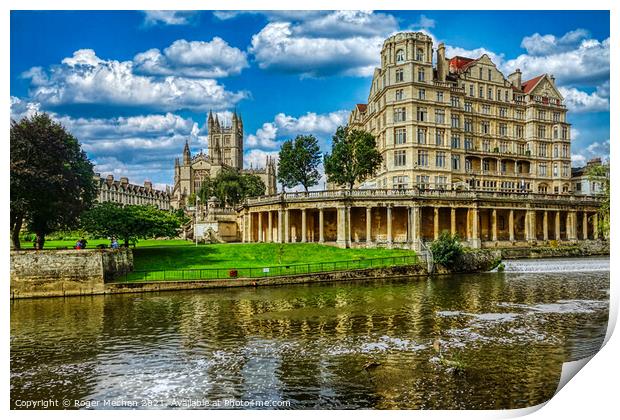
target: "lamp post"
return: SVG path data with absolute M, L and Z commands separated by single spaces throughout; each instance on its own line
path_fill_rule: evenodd
M 194 233 L 195 245 L 197 248 L 198 242 L 197 230 L 198 212 L 198 204 L 200 200 L 198 195 L 196 195 L 195 198 L 195 203 L 194 222 Z

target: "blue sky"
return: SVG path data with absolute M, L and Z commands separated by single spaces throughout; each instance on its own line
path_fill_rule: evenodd
M 448 56 L 461 55 L 475 58 L 486 52 L 507 75 L 519 66 L 527 79 L 546 72 L 554 75 L 570 109 L 569 120 L 573 125 L 573 163 L 578 166 L 592 156 L 609 156 L 609 13 L 605 11 L 385 11 L 363 12 L 313 11 L 234 12 L 46 11 L 12 11 L 10 37 L 11 115 L 15 119 L 41 110 L 52 114 L 77 136 L 101 174 L 127 175 L 136 184 L 148 178 L 157 184 L 172 184 L 173 159 L 180 154 L 187 138 L 194 152 L 206 146 L 205 116 L 210 108 L 226 120 L 235 108 L 243 115 L 246 164 L 262 165 L 267 154 L 276 154 L 282 141 L 303 133 L 315 134 L 327 151 L 330 137 L 337 126 L 346 122 L 349 110 L 357 103 L 366 102 L 372 70 L 378 63 L 382 40 L 398 30 L 421 30 L 431 35 L 436 42 L 446 42 Z

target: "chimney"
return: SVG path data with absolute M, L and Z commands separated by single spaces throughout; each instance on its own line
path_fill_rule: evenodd
M 555 85 L 555 77 L 552 73 L 550 76 L 549 74 L 549 77 L 554 87 Z
M 439 43 L 437 50 L 437 75 L 440 82 L 445 82 L 447 73 L 447 65 L 445 57 L 445 47 L 444 43 Z
M 511 82 L 512 86 L 520 90 L 521 90 L 522 80 L 522 74 L 520 69 L 516 69 L 516 71 L 508 76 L 508 80 Z
M 110 185 L 114 182 L 114 176 L 110 174 L 111 175 L 107 175 L 106 179 L 106 183 Z
M 144 186 L 147 190 L 151 190 L 152 188 L 152 182 L 147 180 L 146 181 L 145 179 Z
M 121 185 L 126 185 L 130 182 L 128 182 L 128 178 L 126 177 L 121 177 L 120 180 Z

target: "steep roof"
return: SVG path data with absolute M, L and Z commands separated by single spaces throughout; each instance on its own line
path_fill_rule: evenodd
M 455 72 L 460 72 L 465 70 L 474 63 L 478 59 L 474 59 L 460 56 L 454 56 L 449 61 L 449 65 L 450 71 Z
M 524 93 L 529 93 L 538 83 L 545 75 L 543 74 L 527 81 L 522 83 L 522 89 Z

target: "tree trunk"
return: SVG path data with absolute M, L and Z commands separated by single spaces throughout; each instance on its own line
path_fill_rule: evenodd
M 15 249 L 21 249 L 19 234 L 20 233 L 23 222 L 23 218 L 20 213 L 19 215 L 16 215 L 11 227 L 11 237 L 14 250 Z
M 124 240 L 124 246 L 125 248 L 129 248 L 129 237 L 125 237 Z
M 45 234 L 37 233 L 36 234 L 36 249 L 41 250 L 43 250 L 45 241 Z

